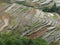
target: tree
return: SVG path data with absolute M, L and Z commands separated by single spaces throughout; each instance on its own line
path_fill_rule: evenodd
M 57 7 L 55 2 L 54 4 L 51 8 L 47 7 L 44 7 L 43 10 L 45 12 L 57 12 Z
M 22 37 L 12 34 L 8 33 L 10 34 L 2 33 L 0 35 L 0 45 L 48 45 L 48 42 L 41 38 L 33 39 L 31 39 L 27 37 Z

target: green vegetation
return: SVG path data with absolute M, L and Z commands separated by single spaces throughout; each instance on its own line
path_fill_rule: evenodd
M 25 2 L 23 1 L 21 2 L 16 2 L 16 3 L 25 5 Z
M 48 45 L 59 45 L 59 41 L 55 42 L 52 42 Z
M 51 17 L 55 19 L 59 17 L 55 15 Z
M 45 12 L 56 12 L 57 10 L 56 3 L 54 3 L 54 4 L 51 8 L 47 7 L 44 7 L 43 10 Z
M 35 7 L 33 6 L 32 6 L 28 3 L 23 1 L 21 2 L 15 2 L 21 5 L 27 6 L 30 7 Z
M 1 33 L 0 36 L 0 45 L 48 45 L 47 41 L 45 41 L 45 40 L 40 38 L 34 39 L 30 39 L 26 37 L 22 37 L 22 39 L 19 35 L 15 34 L 17 35 L 14 35 L 11 33 L 6 34 L 8 33 Z
M 34 27 L 38 27 L 40 24 L 40 22 L 38 21 L 34 23 L 33 26 Z
M 24 26 L 22 30 L 25 31 L 29 30 L 29 27 L 28 26 Z
M 5 5 L 7 3 L 0 3 L 0 5 Z
M 54 4 L 51 8 L 47 7 L 44 7 L 43 10 L 45 12 L 55 12 L 59 14 L 60 14 L 60 7 L 57 7 L 55 2 Z

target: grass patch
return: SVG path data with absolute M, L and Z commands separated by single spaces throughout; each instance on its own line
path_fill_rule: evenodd
M 59 17 L 55 15 L 51 17 L 55 19 Z

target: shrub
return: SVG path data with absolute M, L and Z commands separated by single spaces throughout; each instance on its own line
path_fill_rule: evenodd
M 44 12 L 57 12 L 57 7 L 55 2 L 54 4 L 51 8 L 45 7 L 43 9 Z
M 4 33 L 0 34 L 0 45 L 48 45 L 47 41 L 45 41 L 45 40 L 40 38 L 34 39 L 30 39 L 26 37 L 22 37 L 18 36 L 11 34 L 13 35 L 9 34 Z

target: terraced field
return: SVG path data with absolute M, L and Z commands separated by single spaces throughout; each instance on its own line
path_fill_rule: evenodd
M 60 32 L 60 18 L 59 18 L 59 14 L 56 14 L 56 13 L 47 13 L 47 12 L 43 12 L 42 10 L 36 9 L 31 7 L 28 7 L 23 5 L 21 5 L 14 3 L 10 5 L 10 4 L 4 6 L 4 8 L 2 8 L 4 10 L 4 12 L 9 13 L 11 15 L 12 18 L 11 18 L 12 19 L 11 22 L 9 26 L 10 29 L 9 30 L 14 30 L 15 28 L 17 28 L 17 30 L 19 30 L 20 31 L 20 35 L 22 37 L 26 36 L 32 39 L 35 39 L 35 38 L 43 38 L 43 39 L 46 39 L 49 43 L 58 41 L 60 39 L 60 33 L 59 32 Z M 56 18 L 54 14 L 56 14 Z M 8 28 L 8 27 L 7 27 Z M 18 27 L 18 28 L 17 27 Z M 7 30 L 8 30 L 8 29 Z

